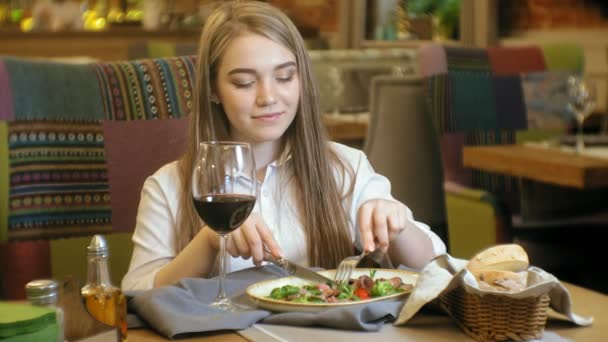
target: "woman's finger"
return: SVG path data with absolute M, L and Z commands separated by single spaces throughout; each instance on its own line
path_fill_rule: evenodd
M 378 247 L 385 253 L 387 249 L 389 244 L 388 219 L 388 208 L 384 205 L 380 204 L 375 207 L 373 215 L 373 230 L 375 239 Z
M 267 249 L 270 253 L 272 255 L 277 258 L 283 258 L 283 252 L 278 243 L 275 239 L 270 230 L 267 226 L 263 220 L 261 220 L 259 225 L 257 226 L 259 235 L 260 235 L 262 242 L 262 250 Z M 262 255 L 263 258 L 263 252 Z
M 254 264 L 259 265 L 263 259 L 263 247 L 262 240 L 259 233 L 258 227 L 263 224 L 261 220 L 256 220 L 252 223 L 252 227 L 244 232 L 245 239 L 249 249 L 250 256 L 252 256 Z
M 251 252 L 250 248 L 248 244 L 247 231 L 252 229 L 243 225 L 238 229 L 234 231 L 230 234 L 231 238 L 235 245 L 237 249 L 238 256 L 240 256 L 244 259 L 247 259 L 251 257 Z
M 237 247 L 233 238 L 232 234 L 229 234 L 226 240 L 226 252 L 232 256 L 235 257 L 239 256 L 238 248 Z M 218 246 L 218 250 L 219 252 L 219 248 Z M 222 237 L 218 238 L 221 239 L 221 238 Z
M 366 202 L 359 208 L 358 213 L 358 223 L 361 240 L 362 247 L 365 251 L 370 252 L 375 249 L 374 239 L 374 235 L 372 229 L 373 225 L 372 221 L 373 209 L 374 207 L 372 203 Z
M 399 233 L 402 230 L 403 226 L 401 223 L 402 222 L 400 216 L 400 208 L 398 205 L 394 205 L 392 210 L 388 217 L 388 227 L 389 241 L 392 241 Z

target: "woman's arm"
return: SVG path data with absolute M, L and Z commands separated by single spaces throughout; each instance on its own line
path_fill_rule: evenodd
M 133 235 L 134 249 L 129 269 L 122 282 L 122 289 L 127 290 L 144 290 L 159 286 L 175 283 L 184 277 L 207 276 L 215 261 L 216 250 L 209 241 L 212 241 L 213 233 L 204 228 L 180 254 L 175 250 L 177 215 L 179 204 L 179 195 L 180 184 L 176 164 L 172 163 L 165 166 L 152 176 L 147 179 L 143 186 L 138 211 L 135 229 Z
M 161 268 L 156 275 L 154 283 L 154 287 L 158 287 L 173 284 L 186 277 L 205 277 L 211 272 L 218 250 L 211 241 L 219 238 L 210 228 L 204 228 L 194 238 L 175 258 Z
M 355 185 L 353 193 L 353 201 L 351 209 L 351 216 L 356 220 L 362 249 L 371 250 L 377 247 L 385 249 L 388 247 L 388 253 L 394 265 L 402 265 L 415 268 L 421 268 L 436 256 L 445 252 L 445 245 L 437 235 L 431 231 L 428 226 L 415 220 L 411 211 L 408 207 L 393 198 L 390 191 L 391 187 L 387 178 L 376 173 L 363 153 L 359 152 L 354 166 L 355 172 Z

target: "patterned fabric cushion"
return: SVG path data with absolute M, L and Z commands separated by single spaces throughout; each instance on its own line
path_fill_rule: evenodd
M 110 204 L 101 125 L 97 123 L 65 123 L 34 121 L 9 123 L 8 137 L 9 141 L 9 173 L 10 179 L 8 229 L 8 240 L 35 238 L 52 238 L 75 235 L 84 235 L 110 231 Z
M 10 85 L 7 92 L 12 95 L 11 99 L 13 104 L 13 119 L 20 120 L 94 121 L 103 119 L 103 107 L 100 89 L 95 75 L 95 71 L 90 64 L 66 64 L 51 62 L 12 58 L 3 58 L 6 68 Z M 0 69 L 0 87 L 2 82 Z
M 103 100 L 102 110 L 106 119 L 118 120 L 162 119 L 185 116 L 191 111 L 194 104 L 193 99 L 193 94 L 195 74 L 195 58 L 191 56 L 160 59 L 153 59 L 108 63 L 94 64 Z

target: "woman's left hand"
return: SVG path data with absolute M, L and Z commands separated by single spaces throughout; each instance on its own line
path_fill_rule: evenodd
M 379 247 L 383 252 L 387 252 L 389 244 L 406 226 L 406 206 L 398 201 L 379 199 L 373 199 L 365 202 L 361 205 L 358 211 L 358 222 L 363 250 L 370 252 Z

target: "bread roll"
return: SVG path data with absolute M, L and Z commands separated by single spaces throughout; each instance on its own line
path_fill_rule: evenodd
M 522 247 L 516 244 L 505 244 L 491 247 L 482 251 L 473 257 L 468 263 L 466 267 L 468 270 L 474 274 L 488 270 L 517 272 L 527 270 L 529 263 L 528 255 Z
M 523 290 L 526 288 L 527 278 L 527 271 L 516 272 L 506 271 L 489 270 L 487 271 L 482 271 L 476 274 L 480 289 L 490 289 L 511 292 L 518 292 Z

